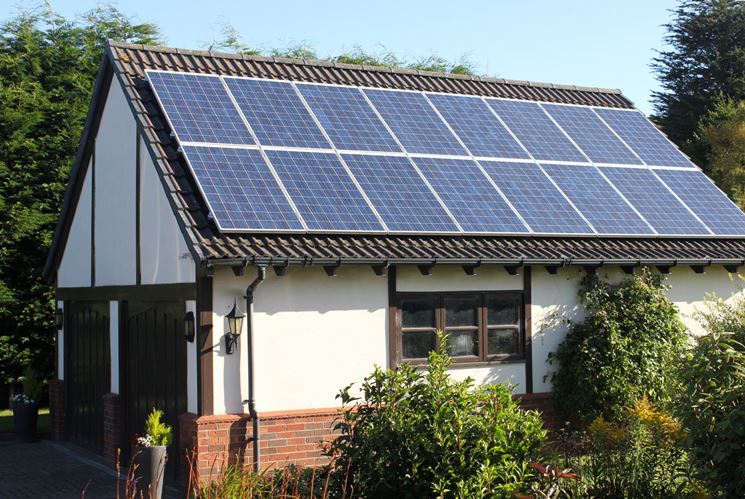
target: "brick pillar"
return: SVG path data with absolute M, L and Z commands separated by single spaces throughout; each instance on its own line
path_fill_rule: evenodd
M 549 391 L 544 393 L 522 394 L 515 396 L 519 401 L 521 407 L 526 410 L 535 410 L 541 413 L 546 428 L 552 430 L 556 430 L 561 426 L 559 422 L 553 404 L 552 395 Z
M 121 446 L 121 410 L 120 395 L 113 393 L 109 393 L 103 396 L 104 423 L 103 448 L 103 455 L 106 463 L 113 467 L 116 467 L 117 455 L 117 451 Z
M 66 402 L 65 381 L 57 379 L 51 379 L 48 384 L 49 388 L 49 399 L 51 423 L 51 439 L 57 441 L 65 440 L 66 406 Z
M 181 480 L 182 492 L 190 491 L 190 485 L 195 485 L 196 476 L 191 477 L 196 470 L 195 461 L 196 455 L 195 451 L 197 436 L 197 427 L 196 422 L 198 415 L 191 413 L 185 413 L 179 416 L 179 426 L 180 446 Z

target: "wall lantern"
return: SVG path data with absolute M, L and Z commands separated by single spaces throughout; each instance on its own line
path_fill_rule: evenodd
M 243 322 L 245 315 L 237 308 L 237 302 L 234 301 L 234 305 L 231 311 L 226 316 L 228 328 L 228 332 L 225 334 L 226 350 L 226 354 L 232 354 L 234 350 L 242 330 Z
M 194 313 L 191 311 L 187 311 L 183 319 L 184 323 L 184 336 L 187 342 L 193 342 L 195 337 L 195 322 Z
M 55 322 L 57 330 L 62 330 L 62 329 L 64 325 L 64 313 L 61 307 L 56 309 L 55 318 Z

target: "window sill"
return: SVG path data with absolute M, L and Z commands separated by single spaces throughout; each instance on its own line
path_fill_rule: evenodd
M 514 359 L 509 359 L 486 361 L 453 361 L 448 370 L 452 369 L 465 368 L 496 367 L 501 365 L 520 364 L 526 364 L 526 359 L 522 358 L 516 358 Z M 417 369 L 424 370 L 427 366 L 426 362 L 406 361 L 402 361 L 397 365 L 408 364 Z

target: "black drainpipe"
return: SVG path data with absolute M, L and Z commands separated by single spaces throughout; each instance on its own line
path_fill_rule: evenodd
M 254 382 L 253 330 L 252 323 L 254 292 L 261 282 L 265 281 L 266 275 L 266 266 L 259 266 L 257 269 L 257 276 L 251 284 L 247 287 L 245 296 L 246 302 L 246 307 L 248 362 L 248 409 L 252 422 L 253 448 L 253 468 L 255 472 L 259 472 L 259 417 L 255 407 Z

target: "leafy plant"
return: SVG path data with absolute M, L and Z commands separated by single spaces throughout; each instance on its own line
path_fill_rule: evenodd
M 624 418 L 627 407 L 646 394 L 654 403 L 670 401 L 676 377 L 674 366 L 682 358 L 686 337 L 676 307 L 666 296 L 662 276 L 645 268 L 639 275 L 629 277 L 614 285 L 602 281 L 598 276 L 590 275 L 583 280 L 580 291 L 581 302 L 587 311 L 584 322 L 574 326 L 555 352 L 549 354 L 548 362 L 559 366 L 551 376 L 556 407 L 560 416 L 573 422 L 591 421 L 601 415 L 610 420 Z
M 343 404 L 342 416 L 335 426 L 341 434 L 326 450 L 333 463 L 332 472 L 343 478 L 342 493 L 372 497 L 423 497 L 434 496 L 483 497 L 508 496 L 521 489 L 536 472 L 529 464 L 537 461 L 547 434 L 538 412 L 521 410 L 506 387 L 499 385 L 474 386 L 473 380 L 454 381 L 446 371 L 451 362 L 447 355 L 431 352 L 426 372 L 405 364 L 394 370 L 375 369 L 361 384 L 361 397 L 352 396 L 352 385 L 342 390 L 338 396 Z M 446 336 L 440 335 L 441 344 L 446 344 Z
M 145 423 L 145 437 L 137 440 L 142 445 L 149 447 L 150 446 L 167 446 L 172 443 L 173 435 L 173 431 L 171 426 L 164 423 L 161 420 L 163 416 L 163 411 L 154 408 L 147 417 Z
M 39 378 L 38 373 L 31 366 L 27 366 L 24 370 L 22 380 L 22 393 L 32 401 L 39 402 L 43 388 L 43 383 Z

